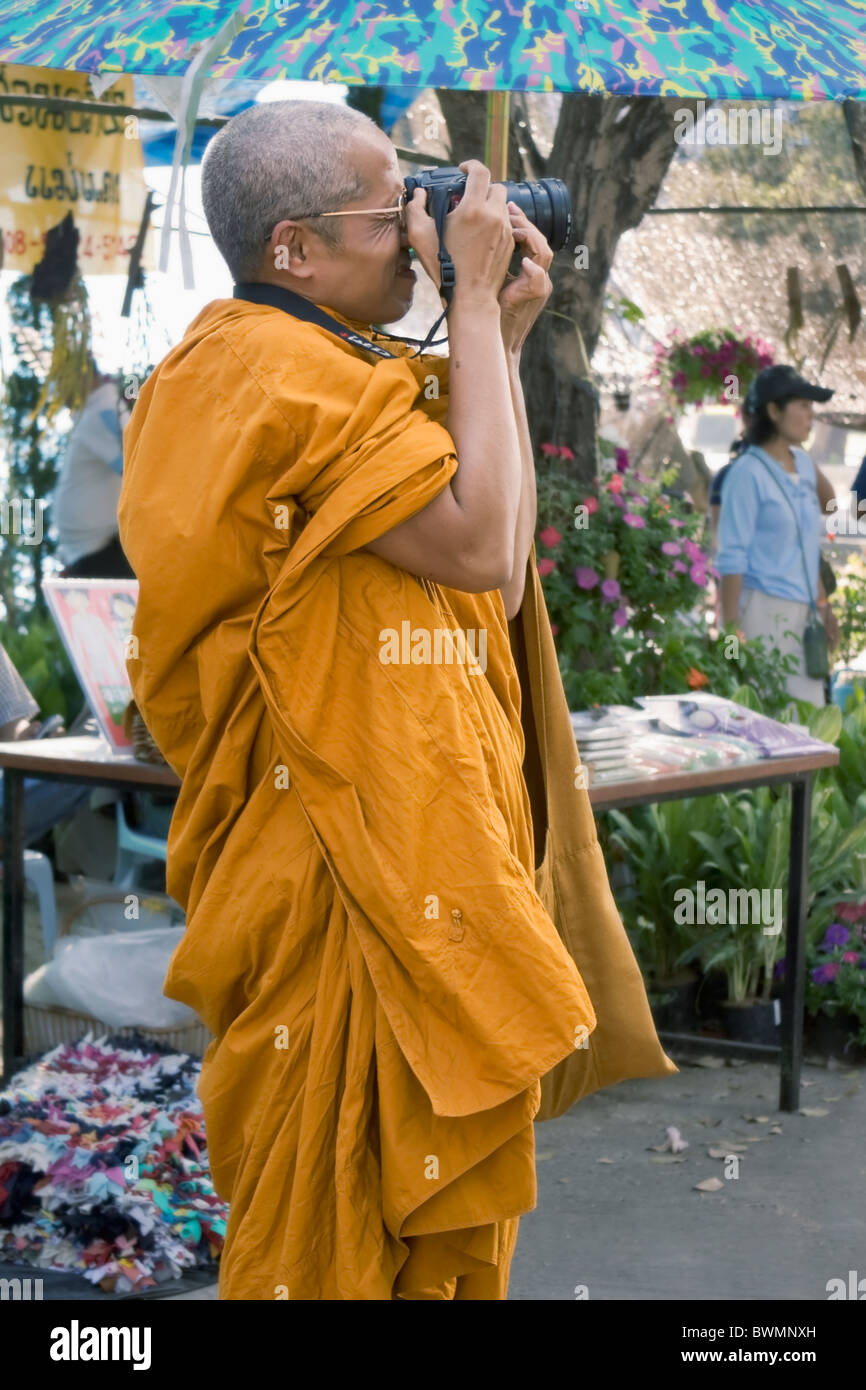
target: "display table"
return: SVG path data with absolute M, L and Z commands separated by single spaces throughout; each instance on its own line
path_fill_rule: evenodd
M 828 744 L 825 752 L 809 752 L 799 756 L 765 759 L 704 771 L 664 773 L 633 780 L 602 783 L 589 787 L 589 797 L 595 812 L 771 785 L 790 784 L 792 791 L 785 968 L 780 1048 L 723 1041 L 724 1052 L 781 1057 L 779 1110 L 793 1112 L 799 1108 L 802 1057 L 805 978 L 805 937 L 808 901 L 808 860 L 812 779 L 816 771 L 839 763 L 838 749 Z M 686 1043 L 700 1042 L 705 1048 L 719 1045 L 716 1039 L 660 1033 L 664 1041 Z
M 101 737 L 82 735 L 51 739 L 0 743 L 0 766 L 3 770 L 3 1043 L 2 1079 L 4 1083 L 14 1074 L 23 1059 L 23 967 L 24 963 L 23 786 L 25 777 L 128 789 L 156 788 L 177 789 L 180 781 L 169 767 L 137 761 L 132 755 L 116 755 Z
M 785 982 L 780 1050 L 727 1042 L 724 1050 L 781 1055 L 780 1110 L 795 1111 L 799 1104 L 805 976 L 805 932 L 808 897 L 808 854 L 812 778 L 815 772 L 838 763 L 838 749 L 828 744 L 825 752 L 770 759 L 699 772 L 676 772 L 590 786 L 589 797 L 595 812 L 768 785 L 791 784 L 792 794 Z M 3 1080 L 9 1079 L 23 1058 L 23 881 L 22 788 L 25 777 L 125 788 L 179 788 L 179 780 L 171 769 L 112 753 L 101 738 L 83 736 L 0 744 L 0 762 L 4 779 L 3 984 Z M 688 1036 L 663 1035 L 670 1041 L 695 1041 Z M 716 1045 L 715 1040 L 701 1039 L 704 1046 Z

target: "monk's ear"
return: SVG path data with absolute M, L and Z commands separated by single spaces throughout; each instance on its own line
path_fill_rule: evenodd
M 308 262 L 308 237 L 302 225 L 296 222 L 286 220 L 279 223 L 274 227 L 269 244 L 266 250 L 266 257 L 273 269 L 286 271 L 295 278 L 308 278 L 312 271 Z

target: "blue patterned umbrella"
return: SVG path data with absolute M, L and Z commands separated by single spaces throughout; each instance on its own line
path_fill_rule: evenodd
M 527 0 L 343 0 L 199 0 L 4 0 L 0 21 L 0 62 L 101 72 L 183 75 L 196 54 L 234 13 L 240 27 L 215 56 L 209 75 L 263 80 L 290 78 L 409 87 L 452 87 L 481 90 L 576 91 L 721 99 L 866 99 L 866 0 L 556 0 L 556 4 Z

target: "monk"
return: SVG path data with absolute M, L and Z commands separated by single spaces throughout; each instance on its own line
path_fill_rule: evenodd
M 202 176 L 208 226 L 236 281 L 236 297 L 210 303 L 146 382 L 126 434 L 120 537 L 141 586 L 129 669 L 139 710 L 182 785 L 168 843 L 167 889 L 187 910 L 187 931 L 171 962 L 165 993 L 194 1007 L 212 1033 L 199 1080 L 214 1184 L 231 1208 L 218 1290 L 224 1300 L 505 1299 L 520 1215 L 536 1205 L 533 1126 L 546 1085 L 549 1116 L 610 1080 L 675 1070 L 658 1046 L 642 986 L 611 898 L 585 791 L 573 803 L 576 756 L 534 565 L 535 481 L 519 372 L 522 344 L 549 294 L 550 247 L 476 160 L 466 163 L 466 193 L 445 224 L 457 282 L 448 315 L 449 357 L 420 354 L 371 328 L 400 320 L 414 296 L 410 248 L 439 285 L 438 238 L 420 189 L 406 207 L 394 146 L 366 116 L 331 104 L 288 102 L 255 106 L 232 119 L 209 145 Z M 555 759 L 570 809 L 556 817 Z M 519 275 L 506 276 L 515 244 L 525 252 Z

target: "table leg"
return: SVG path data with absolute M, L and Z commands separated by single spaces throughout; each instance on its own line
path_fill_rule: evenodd
M 803 1038 L 806 949 L 806 923 L 808 900 L 808 867 L 811 807 L 812 775 L 806 774 L 791 784 L 790 850 L 786 949 L 781 1041 L 780 1111 L 795 1112 L 799 1107 Z
M 24 1049 L 23 1028 L 24 927 L 23 826 L 23 772 L 6 767 L 3 775 L 3 1082 L 7 1083 Z

